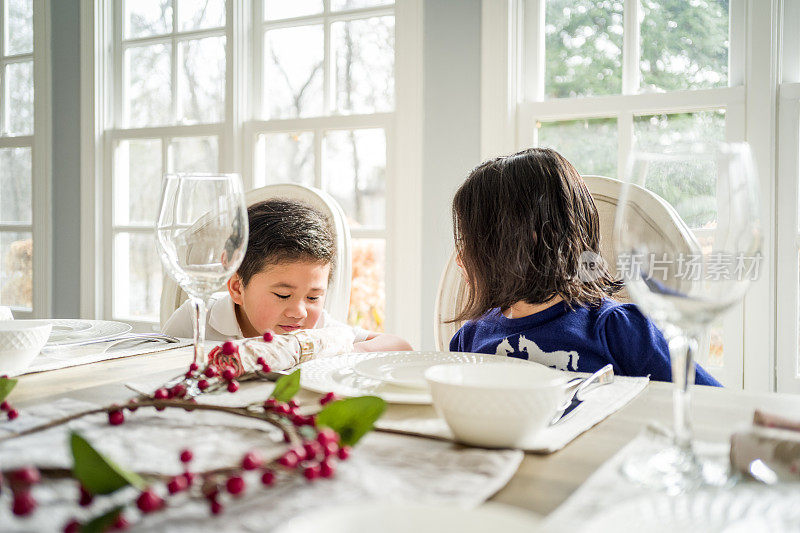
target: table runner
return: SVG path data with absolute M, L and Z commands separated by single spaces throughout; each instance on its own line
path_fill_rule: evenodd
M 455 505 L 470 507 L 480 504 L 505 485 L 518 468 L 523 456 L 519 451 L 464 448 L 450 443 L 390 434 L 370 433 L 357 445 L 348 461 L 339 464 L 335 478 L 309 484 L 300 476 L 277 488 L 262 489 L 255 480 L 248 479 L 249 492 L 242 500 L 225 500 L 226 513 L 212 518 L 204 501 L 187 501 L 144 519 L 131 531 L 217 531 L 221 530 L 270 531 L 290 517 L 319 506 L 376 501 L 399 501 Z M 68 428 L 79 431 L 103 453 L 127 468 L 172 474 L 180 471 L 178 455 L 182 448 L 190 446 L 195 454 L 193 469 L 204 469 L 234 463 L 247 451 L 257 446 L 262 451 L 279 445 L 281 434 L 257 421 L 209 412 L 186 413 L 169 410 L 162 412 L 140 409 L 121 426 L 111 427 L 104 423 L 105 415 L 101 414 L 74 421 Z M 0 505 L 0 521 L 3 531 L 60 531 L 64 523 L 73 517 L 84 519 L 97 514 L 99 509 L 88 512 L 68 502 L 78 493 L 73 481 L 37 486 L 33 494 L 47 511 L 36 513 L 28 520 L 12 517 L 7 505 Z M 32 463 L 51 466 L 71 466 L 67 442 L 68 427 L 62 427 L 0 443 L 0 468 L 5 469 Z M 1 427 L 0 433 L 15 431 L 94 406 L 84 402 L 64 399 L 22 411 L 20 418 Z M 239 403 L 246 403 L 246 396 L 262 396 L 264 384 L 258 387 L 243 387 Z M 216 398 L 236 399 L 240 393 Z
M 647 386 L 649 379 L 645 377 L 633 377 L 617 376 L 613 383 L 595 388 L 584 395 L 585 401 L 566 418 L 554 425 L 546 428 L 523 446 L 523 450 L 530 453 L 549 454 L 561 449 L 574 439 L 629 403 Z M 443 418 L 438 417 L 432 406 L 393 405 L 386 415 L 380 419 L 376 425 L 380 429 L 407 434 L 425 436 L 452 441 L 453 437 Z

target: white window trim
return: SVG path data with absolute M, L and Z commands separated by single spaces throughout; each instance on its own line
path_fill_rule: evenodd
M 32 309 L 28 311 L 13 308 L 15 318 L 40 318 L 52 316 L 52 225 L 51 178 L 52 148 L 51 139 L 52 117 L 50 36 L 51 0 L 33 0 L 33 50 L 32 54 L 34 93 L 34 134 L 25 136 L 0 137 L 0 147 L 31 147 L 31 187 L 32 215 L 31 224 L 0 224 L 0 229 L 6 231 L 30 231 L 33 242 L 32 285 Z M 5 11 L 4 0 L 0 0 L 0 10 Z
M 247 56 L 253 47 L 250 20 L 253 8 L 250 0 L 227 2 L 229 54 L 227 60 L 226 95 L 226 123 L 221 126 L 223 133 L 220 137 L 220 171 L 242 172 L 246 187 L 252 184 L 253 158 L 249 152 L 257 134 L 264 130 L 308 130 L 311 121 L 323 128 L 344 128 L 376 125 L 385 129 L 387 137 L 387 186 L 386 271 L 387 331 L 401 335 L 413 345 L 419 345 L 422 337 L 418 312 L 421 306 L 421 258 L 422 102 L 422 0 L 401 0 L 393 6 L 395 17 L 395 112 L 372 115 L 355 115 L 279 121 L 253 121 L 248 119 L 256 114 L 247 109 L 255 95 L 250 90 L 247 69 L 250 62 Z M 110 219 L 110 174 L 102 169 L 111 169 L 111 152 L 105 144 L 123 134 L 113 130 L 106 136 L 113 99 L 105 89 L 111 75 L 106 55 L 111 45 L 112 34 L 105 0 L 81 0 L 81 101 L 83 110 L 81 120 L 82 141 L 81 166 L 81 316 L 85 318 L 111 317 L 111 290 L 110 239 L 102 228 Z M 124 130 L 124 136 L 151 136 L 154 129 Z M 353 231 L 354 236 L 374 236 L 371 230 Z M 183 133 L 202 126 L 177 126 Z M 159 129 L 162 134 L 173 134 L 172 126 Z M 141 328 L 152 327 L 151 323 L 130 322 Z
M 618 168 L 622 168 L 631 148 L 633 116 L 642 113 L 671 113 L 726 107 L 726 136 L 729 141 L 748 140 L 754 152 L 760 182 L 762 221 L 765 232 L 762 250 L 766 259 L 761 278 L 753 284 L 743 304 L 727 314 L 724 319 L 725 364 L 721 376 L 729 387 L 763 391 L 775 390 L 775 278 L 772 266 L 774 233 L 774 111 L 764 120 L 764 109 L 775 109 L 777 20 L 779 0 L 768 0 L 770 10 L 759 0 L 731 0 L 729 71 L 730 87 L 695 91 L 635 94 L 639 84 L 638 61 L 639 37 L 630 24 L 625 24 L 623 36 L 623 94 L 597 97 L 544 100 L 543 74 L 544 60 L 544 0 L 482 0 L 481 156 L 485 159 L 534 145 L 535 120 L 606 117 L 616 117 L 620 144 Z M 625 1 L 624 21 L 638 19 L 639 2 Z M 526 57 L 521 52 L 525 41 L 538 44 L 538 54 Z M 769 35 L 770 39 L 751 39 L 755 35 Z

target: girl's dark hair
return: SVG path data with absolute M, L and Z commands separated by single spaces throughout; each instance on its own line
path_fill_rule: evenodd
M 460 321 L 478 318 L 494 307 L 504 309 L 520 301 L 536 305 L 560 295 L 568 305 L 597 305 L 603 298 L 622 290 L 622 282 L 614 279 L 602 262 L 594 266 L 590 276 L 581 275 L 580 264 L 584 251 L 600 256 L 599 217 L 593 199 L 580 175 L 566 159 L 552 149 L 532 148 L 515 154 L 486 161 L 474 169 L 455 194 L 452 211 L 457 254 L 468 279 L 467 295 L 464 307 L 452 321 Z
M 299 201 L 283 199 L 271 199 L 248 206 L 249 237 L 245 256 L 238 270 L 239 275 L 246 287 L 252 277 L 271 265 L 301 261 L 331 264 L 331 272 L 334 267 L 336 247 L 334 234 L 329 221 L 324 214 L 312 207 Z

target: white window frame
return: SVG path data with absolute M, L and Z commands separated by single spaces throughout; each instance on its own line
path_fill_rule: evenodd
M 12 307 L 15 318 L 33 318 L 50 317 L 52 308 L 52 280 L 51 197 L 51 107 L 50 84 L 51 77 L 50 60 L 50 20 L 51 0 L 33 0 L 33 52 L 0 58 L 0 78 L 4 78 L 5 64 L 21 61 L 33 61 L 34 104 L 34 129 L 32 135 L 16 136 L 0 136 L 0 148 L 17 148 L 26 147 L 31 149 L 32 211 L 31 224 L 0 224 L 0 231 L 7 232 L 14 231 L 31 232 L 33 244 L 32 285 L 32 306 L 30 310 Z M 6 0 L 0 0 L 0 13 L 6 16 Z M 0 22 L 0 47 L 4 41 L 4 28 Z M 5 87 L 0 80 L 0 89 L 5 95 Z
M 623 169 L 632 147 L 634 116 L 661 113 L 667 114 L 726 108 L 726 138 L 730 141 L 746 140 L 751 143 L 759 172 L 763 226 L 766 230 L 762 250 L 766 259 L 761 277 L 754 283 L 743 304 L 726 314 L 723 321 L 724 366 L 708 368 L 729 387 L 765 391 L 774 389 L 775 322 L 773 258 L 774 199 L 773 158 L 774 146 L 773 119 L 765 120 L 763 109 L 774 109 L 775 61 L 771 54 L 777 37 L 774 28 L 779 0 L 730 0 L 729 87 L 689 91 L 637 94 L 639 86 L 639 1 L 625 0 L 624 7 L 622 93 L 618 95 L 553 99 L 544 99 L 544 28 L 545 0 L 482 0 L 481 157 L 487 158 L 535 145 L 535 122 L 584 118 L 616 117 L 618 132 L 618 169 Z M 770 38 L 752 39 L 753 34 Z M 524 50 L 537 51 L 526 56 Z
M 800 233 L 798 216 L 800 180 L 800 0 L 784 0 L 781 15 L 781 45 L 782 67 L 778 106 L 777 185 L 777 286 L 781 288 L 777 298 L 777 315 L 778 319 L 776 381 L 778 392 L 800 393 L 800 355 L 798 339 L 800 335 L 798 305 L 800 298 L 799 264 L 798 257 L 800 250 Z
M 108 91 L 114 76 L 108 56 L 113 40 L 108 0 L 82 0 L 81 36 L 82 72 L 82 131 L 81 316 L 87 318 L 110 318 L 112 310 L 111 263 L 113 238 L 107 228 L 111 223 L 111 182 L 103 176 L 110 176 L 112 143 L 124 138 L 139 137 L 198 135 L 219 131 L 220 171 L 241 172 L 246 189 L 253 186 L 254 148 L 258 134 L 275 131 L 316 131 L 380 126 L 387 132 L 386 230 L 353 229 L 355 238 L 380 235 L 386 238 L 386 330 L 403 336 L 415 346 L 420 343 L 421 269 L 422 82 L 422 0 L 402 0 L 387 8 L 395 15 L 395 112 L 367 115 L 349 115 L 268 121 L 256 120 L 253 85 L 250 65 L 261 65 L 249 56 L 257 50 L 254 41 L 262 36 L 253 16 L 260 0 L 228 0 L 226 25 L 227 53 L 225 123 L 217 125 L 175 126 L 119 130 L 111 127 L 112 110 L 120 105 Z M 342 15 L 385 10 L 387 6 L 344 11 Z M 157 327 L 149 322 L 128 321 L 141 330 Z

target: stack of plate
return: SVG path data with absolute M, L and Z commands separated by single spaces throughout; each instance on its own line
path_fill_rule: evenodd
M 85 343 L 116 339 L 130 332 L 132 326 L 121 322 L 97 320 L 69 319 L 52 319 L 41 321 L 52 324 L 52 329 L 45 348 L 56 348 L 73 346 Z

